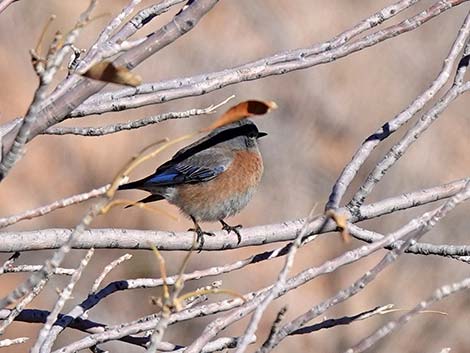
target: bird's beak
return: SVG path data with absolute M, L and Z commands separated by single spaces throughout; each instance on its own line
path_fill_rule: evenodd
M 269 135 L 267 133 L 263 132 L 258 132 L 257 139 L 258 137 L 258 139 L 267 135 Z

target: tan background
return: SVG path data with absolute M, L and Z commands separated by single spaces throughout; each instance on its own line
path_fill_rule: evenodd
M 119 113 L 87 118 L 66 124 L 88 126 L 135 119 L 153 114 L 209 106 L 235 93 L 237 100 L 256 98 L 276 100 L 280 108 L 268 118 L 258 120 L 259 127 L 270 135 L 261 142 L 265 163 L 265 175 L 259 191 L 248 207 L 229 223 L 251 225 L 280 222 L 305 216 L 314 203 L 323 205 L 338 174 L 364 138 L 400 111 L 431 82 L 439 70 L 468 8 L 464 5 L 443 15 L 417 30 L 329 64 L 280 76 L 240 84 L 206 95 Z M 148 60 L 135 70 L 148 82 L 219 70 L 283 50 L 307 46 L 330 38 L 392 1 L 239 0 L 222 2 L 190 33 Z M 0 215 L 9 215 L 106 184 L 122 164 L 140 148 L 164 136 L 175 137 L 209 123 L 213 116 L 167 122 L 135 131 L 116 134 L 100 138 L 72 137 L 39 137 L 29 144 L 27 153 L 0 186 Z M 37 82 L 29 61 L 28 50 L 33 47 L 48 16 L 54 12 L 58 17 L 53 29 L 67 30 L 88 1 L 24 1 L 13 4 L 0 17 L 0 123 L 25 114 Z M 469 174 L 469 144 L 468 99 L 465 95 L 455 102 L 386 177 L 371 197 L 371 201 L 464 177 Z M 378 305 L 393 303 L 400 308 L 410 308 L 438 286 L 468 276 L 468 265 L 447 259 L 406 255 L 359 295 L 327 313 L 328 317 L 351 315 Z M 468 352 L 469 297 L 467 292 L 434 306 L 449 315 L 422 314 L 397 333 L 384 340 L 373 352 L 438 352 L 443 347 L 453 347 L 452 352 Z M 351 282 L 379 259 L 379 254 L 310 283 L 272 304 L 259 331 L 259 342 L 263 341 L 277 310 L 283 305 L 288 304 L 287 318 L 294 317 Z M 399 314 L 391 314 L 346 326 L 286 339 L 277 351 L 341 352 L 388 319 Z M 157 310 L 149 304 L 149 296 L 158 294 L 158 290 L 137 290 L 113 295 L 91 311 L 89 318 L 111 324 L 129 321 Z M 138 210 L 116 210 L 95 222 L 94 227 L 185 230 L 191 225 L 184 217 L 177 222 Z M 256 289 L 273 282 L 282 262 L 272 260 L 223 277 L 224 287 L 244 292 Z M 427 241 L 461 244 L 468 242 L 467 218 L 468 206 L 463 205 L 425 237 Z M 347 247 L 335 235 L 328 235 L 301 250 L 296 262 L 295 272 L 343 252 Z M 141 277 L 158 276 L 156 261 L 150 252 L 141 251 L 109 276 L 108 280 Z M 9 228 L 19 230 L 55 227 L 74 227 L 87 206 L 76 206 L 33 221 L 26 221 Z M 66 310 L 83 299 L 97 274 L 107 263 L 126 251 L 98 251 Z M 241 250 L 195 255 L 190 263 L 189 270 L 227 263 L 261 251 L 255 247 Z M 208 319 L 198 319 L 170 327 L 164 339 L 180 344 L 188 344 L 199 335 Z M 420 212 L 413 210 L 370 223 L 370 228 L 383 232 L 394 230 Z M 49 308 L 56 297 L 55 288 L 66 284 L 67 278 L 56 278 L 30 307 Z M 9 328 L 8 337 L 26 336 L 35 337 L 38 325 L 16 323 Z M 78 45 L 86 48 L 107 20 L 99 19 L 85 29 Z M 20 275 L 7 275 L 2 278 L 0 294 L 4 295 L 25 278 Z M 126 1 L 103 1 L 97 12 L 115 14 Z M 25 263 L 41 263 L 51 252 L 24 253 L 19 260 Z M 183 253 L 165 253 L 170 273 L 177 272 Z M 172 152 L 140 168 L 135 177 L 145 176 Z M 359 180 L 363 179 L 385 149 L 380 147 L 361 172 Z M 143 35 L 166 22 L 175 10 L 144 27 Z M 116 352 L 143 351 L 124 344 L 103 345 Z M 83 335 L 68 329 L 59 339 L 61 345 Z M 65 266 L 76 266 L 83 252 L 75 251 L 66 259 Z M 237 335 L 243 333 L 245 320 L 222 334 Z M 214 278 L 187 285 L 193 288 L 209 284 Z M 430 5 L 433 1 L 422 1 L 412 12 Z M 25 352 L 27 344 L 8 351 Z M 160 203 L 163 207 L 177 214 L 176 208 Z M 126 193 L 130 197 L 141 197 L 142 193 Z M 206 224 L 206 228 L 219 228 L 217 224 Z M 354 240 L 350 247 L 361 245 Z

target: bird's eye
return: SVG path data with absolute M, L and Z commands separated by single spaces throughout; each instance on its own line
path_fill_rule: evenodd
M 253 130 L 252 130 L 248 132 L 247 136 L 250 138 L 256 138 L 258 136 L 258 132 Z

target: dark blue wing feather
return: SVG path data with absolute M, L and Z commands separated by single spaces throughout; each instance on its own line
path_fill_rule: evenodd
M 232 162 L 231 154 L 213 147 L 210 151 L 202 151 L 178 163 L 172 163 L 169 161 L 156 170 L 152 176 L 145 178 L 144 186 L 170 186 L 185 183 L 194 183 L 208 181 L 214 178 L 226 170 Z

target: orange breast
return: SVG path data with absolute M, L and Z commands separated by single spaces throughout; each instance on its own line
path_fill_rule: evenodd
M 193 184 L 182 185 L 178 187 L 178 196 L 174 203 L 181 208 L 184 213 L 191 215 L 200 220 L 207 221 L 211 221 L 221 219 L 238 213 L 242 208 L 246 206 L 261 178 L 263 170 L 263 165 L 261 157 L 258 153 L 247 151 L 239 151 L 235 153 L 234 160 L 226 171 L 210 181 Z

